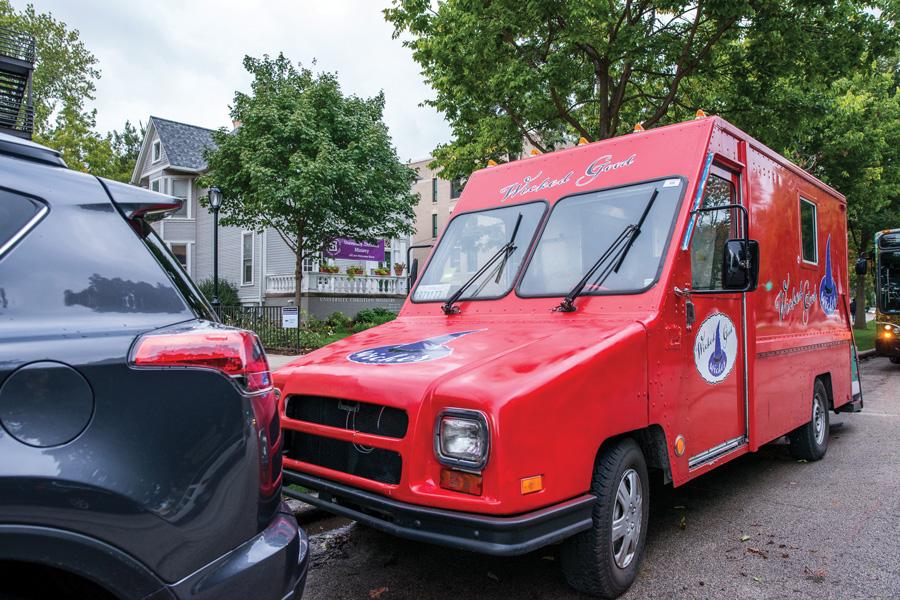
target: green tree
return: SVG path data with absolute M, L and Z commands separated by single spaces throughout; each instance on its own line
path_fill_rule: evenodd
M 529 0 L 448 0 L 435 4 L 429 0 L 396 0 L 384 15 L 395 26 L 395 37 L 403 36 L 437 96 L 428 103 L 444 114 L 452 127 L 454 140 L 435 149 L 435 166 L 443 167 L 446 177 L 465 176 L 491 158 L 498 161 L 521 153 L 524 139 L 542 151 L 582 137 L 592 141 L 624 133 L 639 121 L 646 127 L 684 119 L 698 108 L 710 109 L 735 121 L 742 114 L 764 126 L 754 132 L 771 144 L 785 146 L 794 141 L 790 123 L 817 103 L 820 90 L 828 83 L 851 72 L 870 51 L 877 54 L 897 41 L 888 9 L 880 13 L 872 7 L 891 8 L 891 1 L 835 0 L 814 3 L 804 0 L 655 1 L 645 0 Z
M 271 226 L 295 253 L 295 302 L 299 307 L 303 258 L 319 252 L 335 238 L 349 238 L 369 242 L 411 233 L 416 197 L 409 191 L 416 174 L 399 161 L 383 120 L 384 98 L 382 94 L 369 99 L 343 95 L 334 73 L 315 73 L 280 56 L 244 59 L 244 65 L 253 78 L 250 94 L 236 92 L 230 116 L 242 124 L 234 132 L 218 131 L 213 136 L 217 147 L 206 154 L 210 169 L 200 182 L 205 186 L 219 186 L 226 200 L 222 206 L 223 224 L 261 230 Z
M 0 27 L 6 27 L 19 32 L 27 33 L 35 38 L 37 56 L 33 78 L 33 93 L 35 108 L 35 136 L 43 139 L 54 126 L 54 114 L 66 110 L 70 114 L 63 123 L 71 123 L 74 114 L 85 114 L 85 101 L 93 100 L 96 80 L 100 77 L 95 56 L 84 46 L 77 30 L 69 29 L 65 23 L 57 20 L 49 13 L 38 13 L 32 4 L 27 4 L 23 11 L 16 11 L 8 0 L 0 0 Z

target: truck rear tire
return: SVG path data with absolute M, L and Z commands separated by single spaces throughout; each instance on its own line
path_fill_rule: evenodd
M 889 357 L 890 362 L 893 364 L 900 364 L 900 357 Z
M 649 512 L 649 483 L 645 458 L 637 442 L 629 437 L 619 441 L 602 451 L 595 464 L 591 492 L 598 497 L 592 513 L 593 527 L 566 540 L 561 551 L 561 567 L 568 583 L 578 591 L 602 598 L 616 598 L 627 590 L 635 579 L 644 554 Z
M 822 458 L 826 453 L 829 440 L 829 429 L 830 425 L 828 405 L 828 395 L 824 384 L 821 380 L 817 379 L 814 386 L 811 419 L 808 423 L 789 434 L 790 452 L 794 458 L 811 461 L 816 461 Z

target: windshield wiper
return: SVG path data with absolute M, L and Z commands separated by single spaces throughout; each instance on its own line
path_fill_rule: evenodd
M 637 223 L 626 226 L 616 239 L 609 246 L 554 310 L 558 312 L 572 312 L 576 310 L 574 301 L 582 292 L 591 278 L 603 265 L 608 263 L 607 268 L 601 272 L 594 281 L 594 285 L 602 286 L 611 273 L 618 272 L 634 241 L 640 233 L 647 216 L 653 205 L 658 194 L 658 189 L 654 189 Z
M 517 248 L 514 244 L 523 215 L 519 213 L 511 235 L 508 241 L 475 273 L 452 294 L 442 306 L 443 312 L 447 315 L 459 313 L 460 309 L 455 304 L 462 296 L 466 289 L 476 281 L 499 259 L 503 257 L 504 261 L 500 266 L 500 270 L 497 275 L 498 281 L 503 268 L 508 258 Z

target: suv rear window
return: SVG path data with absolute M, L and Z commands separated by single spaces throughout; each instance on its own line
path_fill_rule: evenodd
M 0 190 L 0 257 L 26 232 L 29 226 L 39 218 L 45 208 L 42 204 L 27 197 Z

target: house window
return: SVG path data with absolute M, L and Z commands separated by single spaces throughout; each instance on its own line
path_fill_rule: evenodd
M 190 179 L 171 179 L 171 195 L 175 197 L 183 200 L 182 208 L 175 212 L 171 216 L 178 218 L 191 218 L 190 201 Z
M 464 182 L 457 178 L 451 181 L 451 199 L 459 198 L 465 186 Z
M 191 274 L 190 263 L 190 243 L 170 242 L 169 245 L 171 252 L 189 275 Z
M 303 258 L 303 262 L 302 266 L 303 272 L 314 272 L 318 271 L 319 267 L 320 257 L 317 253 L 312 255 L 309 255 Z
M 155 192 L 161 192 L 160 185 L 161 179 L 157 179 L 150 182 L 150 189 Z
M 161 158 L 161 141 L 157 140 L 152 143 L 152 162 L 158 162 Z
M 432 178 L 432 202 L 435 203 L 438 201 L 438 179 L 436 178 Z
M 438 232 L 438 217 L 436 213 L 435 213 L 431 215 L 432 217 L 432 237 L 436 239 Z
M 252 285 L 253 281 L 253 274 L 254 268 L 253 261 L 254 257 L 253 232 L 242 232 L 241 255 L 241 285 Z
M 818 264 L 817 233 L 817 210 L 815 204 L 801 197 L 800 200 L 800 214 L 801 236 L 802 258 L 805 263 Z

